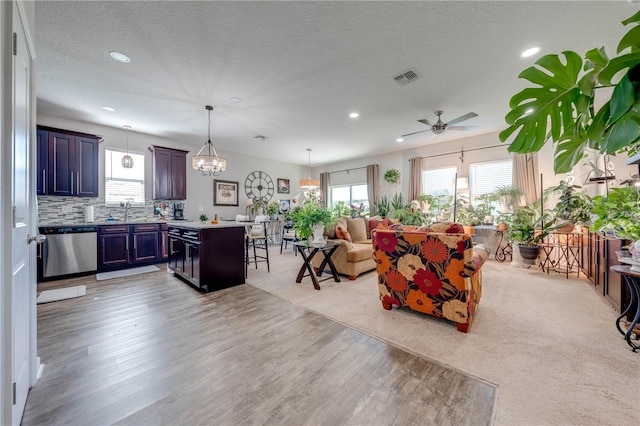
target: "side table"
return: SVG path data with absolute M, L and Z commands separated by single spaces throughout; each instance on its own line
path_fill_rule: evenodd
M 632 342 L 632 336 L 635 341 L 640 340 L 640 327 L 637 327 L 640 317 L 640 272 L 632 271 L 630 266 L 615 265 L 610 267 L 610 271 L 621 274 L 629 289 L 631 295 L 629 304 L 617 319 L 616 324 L 617 329 L 625 338 L 625 340 L 635 353 L 640 348 L 640 344 Z M 631 323 L 626 322 L 625 327 L 627 328 L 626 333 L 621 325 L 624 320 L 623 319 L 628 313 L 632 312 L 635 308 L 635 314 Z
M 292 243 L 297 248 L 303 259 L 303 263 L 297 276 L 296 283 L 300 283 L 305 276 L 310 276 L 316 290 L 321 290 L 319 282 L 322 281 L 333 278 L 336 282 L 340 282 L 340 279 L 331 258 L 332 254 L 336 251 L 340 244 L 330 241 L 327 242 L 323 245 L 317 247 L 309 244 L 308 240 L 298 241 Z M 311 261 L 314 256 L 319 252 L 323 254 L 324 258 L 315 274 Z M 320 280 L 316 278 L 321 276 L 326 266 L 329 266 L 332 276 Z

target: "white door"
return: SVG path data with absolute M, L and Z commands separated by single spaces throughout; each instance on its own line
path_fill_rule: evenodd
M 34 306 L 33 295 L 36 284 L 33 280 L 34 244 L 29 245 L 28 238 L 32 224 L 31 215 L 32 202 L 29 188 L 32 183 L 30 177 L 31 169 L 30 164 L 31 118 L 30 81 L 31 77 L 30 56 L 24 31 L 17 7 L 14 2 L 13 19 L 13 27 L 16 39 L 16 47 L 13 59 L 13 126 L 12 153 L 13 167 L 11 172 L 12 178 L 12 203 L 13 215 L 11 237 L 11 297 L 12 381 L 14 390 L 12 414 L 12 424 L 16 425 L 20 423 L 32 377 L 32 350 L 31 343 Z

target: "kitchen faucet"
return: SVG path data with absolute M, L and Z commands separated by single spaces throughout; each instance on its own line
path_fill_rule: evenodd
M 125 222 L 128 221 L 129 208 L 131 207 L 131 203 L 128 201 L 125 203 L 120 202 L 121 207 L 124 206 L 125 208 L 125 216 L 124 220 Z

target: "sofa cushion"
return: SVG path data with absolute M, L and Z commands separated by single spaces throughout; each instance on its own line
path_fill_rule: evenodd
M 357 218 L 347 218 L 347 229 L 351 237 L 352 241 L 357 241 L 366 240 L 367 238 L 365 222 L 365 218 L 359 217 Z
M 349 232 L 346 227 L 344 227 L 341 223 L 337 223 L 335 227 L 335 232 L 336 236 L 338 239 L 342 239 L 350 242 L 353 240 L 352 239 Z
M 347 260 L 350 262 L 357 262 L 369 259 L 371 259 L 372 253 L 372 248 L 370 244 L 353 244 L 352 248 L 347 252 Z

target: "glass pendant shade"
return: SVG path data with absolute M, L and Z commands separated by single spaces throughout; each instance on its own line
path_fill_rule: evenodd
M 121 162 L 123 167 L 126 168 L 133 168 L 134 162 L 133 163 L 133 159 L 130 155 L 126 154 L 127 155 L 123 156 Z
M 210 131 L 211 123 L 211 112 L 214 108 L 211 106 L 205 106 L 209 113 L 209 125 L 208 140 L 201 148 L 198 152 L 192 159 L 192 168 L 198 171 L 202 176 L 216 176 L 226 170 L 226 159 L 223 158 L 217 155 L 216 151 L 211 141 Z
M 308 189 L 310 190 L 319 188 L 320 184 L 319 180 L 317 179 L 312 179 L 310 175 L 310 155 L 311 149 L 308 148 L 307 150 L 309 153 L 309 161 L 308 165 L 309 169 L 309 174 L 308 178 L 304 179 L 301 179 L 299 183 L 300 188 Z
M 133 158 L 128 154 L 128 141 L 129 129 L 132 127 L 128 125 L 124 125 L 126 126 L 122 126 L 126 129 L 126 154 L 122 157 L 121 162 L 122 166 L 125 168 L 133 168 L 134 164 Z

